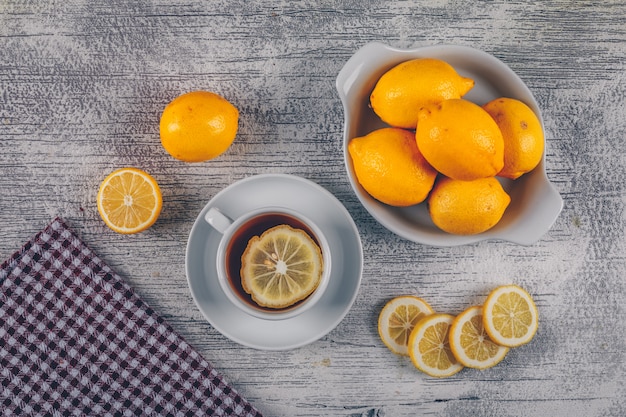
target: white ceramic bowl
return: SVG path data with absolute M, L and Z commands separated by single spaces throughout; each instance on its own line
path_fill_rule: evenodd
M 550 229 L 563 207 L 563 201 L 555 187 L 549 182 L 545 170 L 545 154 L 537 168 L 514 181 L 498 178 L 511 198 L 511 202 L 500 222 L 493 228 L 481 234 L 465 236 L 449 234 L 436 227 L 431 220 L 425 202 L 412 207 L 393 207 L 380 202 L 369 195 L 357 181 L 347 147 L 350 140 L 386 126 L 369 106 L 369 96 L 376 82 L 384 72 L 399 63 L 413 58 L 426 57 L 441 59 L 449 63 L 462 75 L 475 79 L 475 86 L 464 98 L 481 105 L 499 97 L 511 97 L 523 101 L 538 115 L 543 127 L 540 109 L 531 92 L 520 78 L 505 64 L 491 55 L 471 47 L 447 45 L 426 47 L 407 50 L 396 49 L 380 43 L 370 43 L 358 50 L 347 62 L 338 75 L 336 85 L 345 112 L 343 143 L 344 158 L 349 180 L 361 203 L 374 218 L 389 230 L 404 238 L 416 242 L 436 246 L 453 246 L 467 244 L 489 239 L 504 240 L 525 245 L 533 244 Z

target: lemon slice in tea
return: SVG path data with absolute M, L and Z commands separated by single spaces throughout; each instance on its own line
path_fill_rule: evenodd
M 308 297 L 318 286 L 321 280 L 323 265 L 321 250 L 314 240 L 305 231 L 286 225 L 280 225 L 269 229 L 259 236 L 254 236 L 249 242 L 242 256 L 241 276 L 243 289 L 248 293 L 257 304 L 264 307 L 280 309 L 288 307 Z

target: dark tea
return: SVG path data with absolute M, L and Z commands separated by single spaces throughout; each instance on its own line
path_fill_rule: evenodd
M 242 223 L 232 236 L 225 250 L 225 264 L 226 272 L 229 283 L 239 298 L 254 308 L 270 312 L 282 312 L 293 308 L 301 304 L 306 299 L 287 307 L 280 309 L 259 306 L 243 288 L 241 281 L 240 271 L 242 266 L 242 256 L 245 251 L 249 241 L 255 236 L 260 236 L 267 230 L 280 225 L 288 225 L 294 228 L 302 230 L 308 234 L 319 247 L 320 243 L 317 237 L 309 227 L 302 221 L 288 214 L 275 212 L 276 213 L 265 213 L 254 217 Z

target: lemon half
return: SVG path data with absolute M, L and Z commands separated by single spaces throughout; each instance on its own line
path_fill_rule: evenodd
M 159 186 L 152 176 L 141 170 L 129 167 L 116 170 L 107 176 L 101 183 L 97 197 L 97 205 L 99 213 L 104 222 L 114 231 L 124 234 L 133 234 L 145 230 L 155 223 L 160 213 L 162 206 L 162 196 Z

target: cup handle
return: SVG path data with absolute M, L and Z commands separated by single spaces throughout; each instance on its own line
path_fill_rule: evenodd
M 215 230 L 222 234 L 227 230 L 227 229 L 233 222 L 231 219 L 219 211 L 217 208 L 211 207 L 207 212 L 204 217 L 205 221 L 211 225 Z

